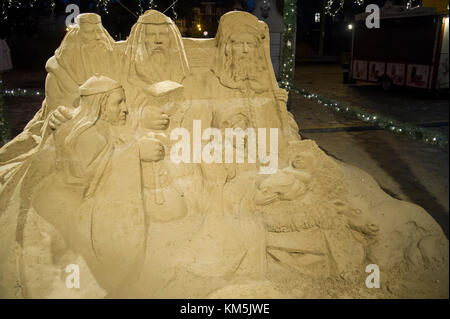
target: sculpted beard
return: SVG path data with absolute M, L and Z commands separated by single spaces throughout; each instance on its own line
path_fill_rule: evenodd
M 168 77 L 166 52 L 163 49 L 159 50 L 149 48 L 146 52 L 145 56 L 140 58 L 135 65 L 135 69 L 137 74 L 142 78 L 147 79 L 146 82 L 154 83 L 155 82 L 161 81 Z
M 244 81 L 248 80 L 259 83 L 261 78 L 261 73 L 263 70 L 263 68 L 259 66 L 261 64 L 261 60 L 258 54 L 255 53 L 251 56 L 243 56 L 239 57 L 235 56 L 228 57 L 226 62 L 228 71 L 229 69 L 231 79 L 236 82 Z
M 111 60 L 112 50 L 112 45 L 105 39 L 100 40 L 93 40 L 86 44 L 82 44 L 81 49 L 83 64 L 88 74 L 102 73 L 103 74 L 109 74 L 110 65 L 109 64 Z

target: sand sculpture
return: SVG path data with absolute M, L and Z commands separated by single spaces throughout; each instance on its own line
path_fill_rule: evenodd
M 286 108 L 287 92 L 278 87 L 270 60 L 268 27 L 246 12 L 231 12 L 222 16 L 215 40 L 183 39 L 174 23 L 160 12 L 150 10 L 139 18 L 126 42 L 114 42 L 102 26 L 98 14 L 80 14 L 77 27 L 70 31 L 47 64 L 46 96 L 42 108 L 21 134 L 1 149 L 0 228 L 0 296 L 4 298 L 79 298 L 129 297 L 146 298 L 285 298 L 448 297 L 448 241 L 438 224 L 421 207 L 392 198 L 383 192 L 372 178 L 362 171 L 327 156 L 313 141 L 300 139 L 297 124 Z M 380 288 L 366 288 L 366 266 L 374 264 L 380 269 Z M 79 287 L 67 287 L 67 279 L 74 266 L 79 274 Z M 242 129 L 242 139 L 226 136 L 230 129 Z M 277 155 L 275 163 L 265 155 L 273 151 Z M 274 163 L 276 169 L 268 174 L 267 167 Z M 237 154 L 240 149 L 244 151 L 240 163 Z M 227 146 L 233 157 L 227 158 Z

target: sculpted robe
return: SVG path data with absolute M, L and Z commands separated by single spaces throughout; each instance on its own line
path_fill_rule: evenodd
M 85 82 L 88 78 L 97 73 L 116 79 L 120 69 L 116 65 L 119 61 L 117 57 L 119 53 L 119 48 L 115 48 L 115 42 L 105 29 L 101 26 L 104 38 L 100 46 L 89 48 L 84 48 L 85 43 L 80 37 L 79 27 L 75 27 L 67 33 L 60 46 L 46 64 L 47 76 L 45 82 L 45 98 L 40 109 L 25 127 L 22 133 L 6 144 L 0 150 L 0 166 L 4 166 L 0 172 L 0 185 L 8 179 L 12 171 L 16 169 L 17 165 L 32 155 L 43 137 L 43 126 L 46 120 L 60 105 L 72 108 L 78 107 L 79 98 L 78 87 Z M 95 15 L 90 13 L 79 15 Z
M 107 125 L 100 120 L 77 136 L 73 138 L 69 145 L 65 144 L 65 140 L 73 124 L 72 120 L 65 124 L 58 133 L 56 140 L 57 150 L 57 171 L 46 178 L 36 187 L 32 204 L 39 214 L 61 231 L 64 237 L 72 248 L 83 256 L 100 285 L 109 291 L 119 286 L 124 280 L 137 273 L 144 257 L 145 247 L 145 222 L 141 188 L 141 177 L 138 144 L 126 145 L 111 133 Z

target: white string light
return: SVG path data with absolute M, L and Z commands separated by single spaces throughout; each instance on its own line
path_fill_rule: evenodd
M 329 15 L 334 17 L 341 9 L 343 9 L 344 4 L 345 0 L 339 0 L 339 4 L 337 8 L 333 10 L 333 6 L 335 2 L 332 0 L 328 0 L 328 2 L 326 6 L 325 7 L 325 12 Z

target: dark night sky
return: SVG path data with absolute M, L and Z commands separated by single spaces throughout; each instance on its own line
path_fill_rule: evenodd
M 24 6 L 17 10 L 13 9 L 9 10 L 9 20 L 0 20 L 0 37 L 5 38 L 16 53 L 16 59 L 21 60 L 27 65 L 32 61 L 26 56 L 21 59 L 20 52 L 35 52 L 36 58 L 31 60 L 38 66 L 42 65 L 49 56 L 51 56 L 65 34 L 65 6 L 70 3 L 78 3 L 82 13 L 96 11 L 92 6 L 92 0 L 56 0 L 55 14 L 60 17 L 57 20 L 53 19 L 48 0 L 37 0 L 38 5 L 33 8 Z M 345 0 L 345 8 L 338 13 L 334 19 L 327 17 L 326 32 L 326 51 L 332 55 L 338 55 L 346 48 L 350 33 L 345 29 L 356 13 L 362 12 L 368 3 L 384 4 L 385 0 L 366 0 L 364 6 L 357 6 L 354 0 Z M 302 52 L 313 54 L 317 50 L 320 31 L 320 23 L 314 23 L 314 14 L 321 11 L 321 0 L 298 0 L 297 4 L 298 8 L 297 25 L 298 23 L 297 43 L 306 46 Z M 118 39 L 118 34 L 123 40 L 131 29 L 132 25 L 136 22 L 136 18 L 117 3 L 111 2 L 108 7 L 109 15 L 98 11 L 102 16 L 103 23 L 109 32 Z M 192 8 L 199 5 L 203 0 L 179 0 L 175 7 L 179 18 L 185 16 L 188 21 L 192 21 Z M 226 7 L 230 10 L 235 3 L 240 3 L 245 10 L 246 0 L 216 0 L 217 6 Z M 158 6 L 158 10 L 162 11 L 171 5 L 174 0 L 153 0 Z M 121 0 L 121 2 L 133 11 L 138 13 L 137 0 Z M 173 13 L 170 9 L 166 14 L 173 18 Z M 281 6 L 284 0 L 274 0 Z M 5 0 L 0 0 L 0 6 Z M 334 0 L 337 4 L 339 0 Z M 24 4 L 28 2 L 24 0 Z

